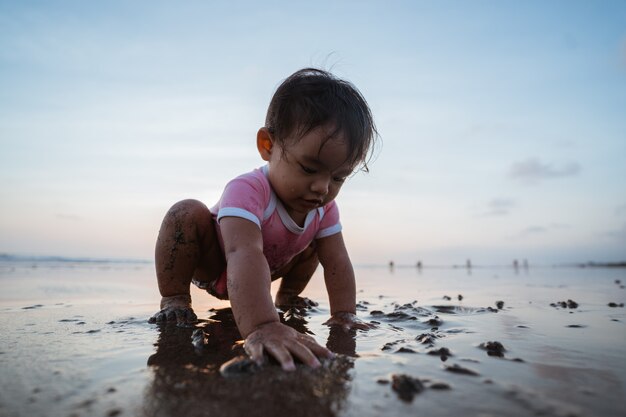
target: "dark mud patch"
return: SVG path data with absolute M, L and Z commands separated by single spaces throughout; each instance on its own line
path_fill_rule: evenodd
M 441 360 L 445 362 L 449 357 L 453 356 L 453 355 L 449 349 L 445 347 L 442 347 L 438 349 L 432 349 L 427 352 L 428 355 L 434 356 L 438 356 Z
M 397 393 L 398 397 L 402 400 L 406 402 L 411 402 L 417 394 L 421 393 L 425 388 L 423 384 L 419 379 L 403 374 L 393 374 L 392 377 L 391 387 L 393 391 Z
M 457 364 L 452 364 L 454 365 L 448 365 L 443 368 L 448 372 L 454 373 L 457 374 L 473 376 L 479 376 L 480 374 L 476 371 L 473 370 L 469 368 L 463 367 Z
M 394 353 L 406 353 L 413 354 L 418 353 L 418 352 L 411 348 L 405 347 L 401 347 Z
M 429 346 L 433 346 L 436 342 L 436 340 L 442 337 L 444 337 L 440 334 L 439 334 L 431 332 L 432 333 L 423 333 L 419 335 L 415 338 L 415 340 L 422 344 Z
M 370 304 L 368 301 L 358 301 L 356 305 L 356 310 L 359 311 L 368 311 Z
M 376 382 L 381 385 L 391 385 L 391 389 L 395 392 L 400 400 L 407 402 L 412 402 L 416 395 L 417 395 L 428 389 L 439 391 L 446 390 L 450 390 L 451 386 L 447 383 L 439 381 L 432 381 L 428 379 L 421 379 L 405 374 L 391 374 L 391 380 L 384 378 L 379 378 Z
M 426 324 L 432 327 L 439 327 L 443 325 L 443 320 L 438 316 L 434 316 L 423 323 Z
M 579 307 L 579 303 L 573 300 L 569 299 L 566 301 L 560 301 L 553 303 L 549 305 L 558 309 L 575 309 Z
M 484 350 L 487 352 L 488 356 L 499 357 L 501 358 L 504 357 L 504 353 L 506 350 L 501 342 L 495 341 L 490 341 L 479 344 L 479 348 Z
M 507 350 L 503 345 L 503 344 L 498 341 L 490 341 L 482 343 L 478 346 L 481 349 L 486 351 L 488 356 L 500 358 L 516 362 L 524 363 L 524 360 L 520 358 L 505 358 L 505 353 Z
M 431 307 L 436 313 L 446 314 L 465 315 L 478 314 L 492 312 L 497 312 L 498 310 L 491 307 L 470 307 L 466 306 L 444 305 L 435 305 Z
M 385 345 L 380 349 L 383 351 L 387 351 L 391 350 L 397 345 L 401 343 L 405 343 L 406 341 L 406 339 L 401 339 L 385 343 Z
M 434 382 L 428 386 L 429 389 L 438 390 L 449 390 L 452 388 L 449 384 L 442 382 Z

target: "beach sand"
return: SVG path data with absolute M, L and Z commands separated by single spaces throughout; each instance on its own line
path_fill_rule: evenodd
M 284 312 L 281 317 L 296 329 L 307 332 L 339 355 L 316 371 L 302 366 L 288 374 L 271 364 L 257 370 L 242 361 L 219 373 L 223 363 L 244 354 L 227 303 L 193 289 L 194 308 L 201 320 L 195 328 L 150 325 L 146 320 L 157 310 L 159 299 L 152 265 L 139 263 L 4 260 L 0 262 L 0 416 L 9 416 L 356 416 L 453 415 L 476 416 L 623 416 L 626 412 L 626 314 L 622 303 L 626 302 L 626 268 L 533 267 L 516 269 L 502 267 L 476 268 L 357 268 L 359 317 L 379 324 L 375 330 L 346 333 L 322 325 L 328 317 L 328 303 L 319 270 L 304 295 L 319 302 L 319 306 L 309 310 Z

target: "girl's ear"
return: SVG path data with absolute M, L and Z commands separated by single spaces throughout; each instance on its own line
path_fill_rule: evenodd
M 260 155 L 264 161 L 269 161 L 272 153 L 273 147 L 273 143 L 271 135 L 269 131 L 266 127 L 262 127 L 257 133 L 257 147 Z

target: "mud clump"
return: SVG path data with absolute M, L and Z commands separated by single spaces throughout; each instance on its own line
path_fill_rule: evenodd
M 459 294 L 457 297 L 459 301 L 462 301 L 464 297 L 463 296 L 462 294 Z
M 433 327 L 439 327 L 443 324 L 443 320 L 437 316 L 435 316 L 426 321 L 426 325 L 427 324 Z
M 449 301 L 451 300 L 451 297 L 447 295 L 444 295 L 443 298 L 444 300 Z
M 431 350 L 427 352 L 428 355 L 435 356 L 439 356 L 441 360 L 445 362 L 450 356 L 453 356 L 451 352 L 448 348 L 444 347 L 435 350 Z
M 439 336 L 433 333 L 424 333 L 417 336 L 415 340 L 422 344 L 428 345 L 429 346 L 434 346 L 436 339 L 440 337 Z
M 618 307 L 622 307 L 622 308 L 624 307 L 624 303 L 620 303 L 618 304 L 613 302 L 609 302 L 608 305 L 610 307 L 614 308 Z
M 447 390 L 451 389 L 451 386 L 449 384 L 441 382 L 434 382 L 436 383 L 432 383 L 429 387 L 430 389 L 439 390 Z
M 402 311 L 396 311 L 389 313 L 385 316 L 388 318 L 399 321 L 408 320 L 417 320 L 417 318 L 406 313 Z
M 394 309 L 392 312 L 386 313 L 381 310 L 371 310 L 369 315 L 395 322 L 398 321 L 416 321 L 418 316 L 421 317 L 425 317 L 432 314 L 431 310 L 416 306 L 417 301 L 412 301 L 414 302 L 401 305 L 397 303 L 392 303 Z
M 468 368 L 463 367 L 457 364 L 455 364 L 451 365 L 445 366 L 445 370 L 449 372 L 465 375 L 473 376 L 477 376 L 481 375 L 477 372 Z
M 392 349 L 397 344 L 405 342 L 404 338 L 390 342 L 388 342 L 380 349 L 383 351 L 387 351 Z
M 412 401 L 415 395 L 421 393 L 425 389 L 424 386 L 420 380 L 404 374 L 393 374 L 392 377 L 392 383 L 391 388 L 397 393 L 399 398 L 404 401 L 408 402 Z
M 579 304 L 573 300 L 569 299 L 566 301 L 560 301 L 555 303 L 551 303 L 550 306 L 557 308 L 563 308 L 563 309 L 567 308 L 571 309 L 575 309 L 579 307 Z
M 499 300 L 495 302 L 496 307 L 500 310 L 503 309 L 504 305 L 504 301 Z
M 506 350 L 502 344 L 500 342 L 496 341 L 487 341 L 489 342 L 481 343 L 479 346 L 481 349 L 486 350 L 488 355 L 491 356 L 500 357 L 504 357 L 504 353 Z
M 367 311 L 368 309 L 368 307 L 367 307 L 370 303 L 366 301 L 361 301 L 356 304 L 356 310 L 361 311 Z

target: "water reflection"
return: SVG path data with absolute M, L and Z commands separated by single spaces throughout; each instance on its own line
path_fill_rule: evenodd
M 218 415 L 222 417 L 247 415 L 266 416 L 296 415 L 301 416 L 335 416 L 342 409 L 350 390 L 352 359 L 356 354 L 356 332 L 346 333 L 339 329 L 331 329 L 327 344 L 330 349 L 339 354 L 336 359 L 325 362 L 323 367 L 315 370 L 300 365 L 292 374 L 284 372 L 277 366 L 267 366 L 256 373 L 224 378 L 219 372 L 220 364 L 244 353 L 241 344 L 237 343 L 241 338 L 234 321 L 231 309 L 215 310 L 209 320 L 200 322 L 196 328 L 202 328 L 206 336 L 206 345 L 199 349 L 192 344 L 192 334 L 195 328 L 179 328 L 174 325 L 165 325 L 160 327 L 155 353 L 147 360 L 155 378 L 147 385 L 142 413 L 147 416 L 205 416 Z M 300 312 L 290 310 L 280 317 L 285 323 L 301 332 L 311 333 L 307 326 L 306 316 Z
M 326 347 L 334 353 L 340 354 L 352 357 L 356 357 L 356 339 L 357 329 L 352 329 L 348 332 L 338 327 L 331 327 Z

